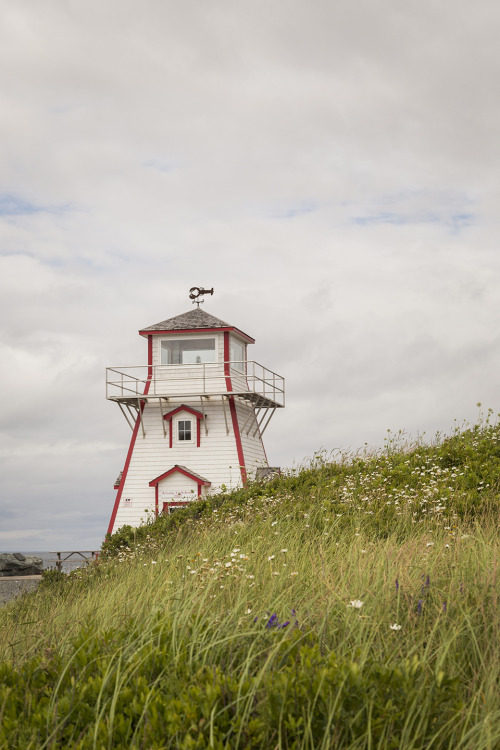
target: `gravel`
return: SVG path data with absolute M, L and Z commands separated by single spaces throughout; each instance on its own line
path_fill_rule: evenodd
M 41 580 L 41 576 L 29 576 L 25 577 L 0 577 L 0 605 L 5 603 L 25 592 L 29 592 L 35 590 Z

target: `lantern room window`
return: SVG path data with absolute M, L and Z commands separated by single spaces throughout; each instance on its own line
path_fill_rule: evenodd
M 178 420 L 178 441 L 192 441 L 192 435 L 191 420 Z
M 230 347 L 231 366 L 235 369 L 241 372 L 245 372 L 245 349 L 243 345 L 237 341 L 231 338 Z
M 169 339 L 161 341 L 161 364 L 190 364 L 213 363 L 216 361 L 216 357 L 215 338 L 206 338 L 196 339 L 192 338 L 190 339 Z

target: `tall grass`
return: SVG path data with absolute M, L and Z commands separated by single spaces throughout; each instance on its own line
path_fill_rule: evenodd
M 329 459 L 320 452 L 307 467 L 265 485 L 251 485 L 240 491 L 201 502 L 136 530 L 124 529 L 106 542 L 100 563 L 73 574 L 44 581 L 37 592 L 0 610 L 1 658 L 0 747 L 289 748 L 500 748 L 498 573 L 498 503 L 500 452 L 498 426 L 485 423 L 456 433 L 432 446 L 402 448 L 389 441 L 385 453 Z

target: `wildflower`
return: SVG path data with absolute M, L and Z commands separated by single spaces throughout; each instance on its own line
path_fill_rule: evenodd
M 226 569 L 227 568 L 232 566 L 232 562 L 226 562 L 225 565 Z
M 390 629 L 396 631 L 398 631 L 402 629 L 402 626 L 396 623 L 391 625 L 390 624 Z
M 275 557 L 275 555 L 271 555 L 269 556 L 268 556 L 267 560 L 268 558 L 268 562 L 269 561 L 273 560 Z
M 428 542 L 426 545 L 427 547 L 434 546 L 434 543 L 432 542 Z
M 272 614 L 274 615 L 271 615 L 266 625 L 266 628 L 269 629 L 277 626 L 278 622 L 278 619 L 276 614 Z
M 395 580 L 396 592 L 398 592 L 399 588 L 399 583 L 398 579 Z
M 281 551 L 282 553 L 286 553 L 287 551 L 287 549 L 281 549 Z
M 157 564 L 157 561 L 151 561 L 151 564 Z
M 271 526 L 273 526 L 277 525 L 277 523 L 279 522 L 275 521 L 273 522 L 272 522 Z
M 420 616 L 422 609 L 423 601 L 422 599 L 418 601 L 417 610 L 417 612 Z
M 291 573 L 290 576 L 295 576 L 299 574 L 297 573 L 299 572 L 295 571 Z
M 249 607 L 246 611 L 246 614 L 250 614 L 252 611 L 251 607 L 250 609 Z
M 346 606 L 351 607 L 357 609 L 361 609 L 362 605 L 363 607 L 363 602 L 359 600 L 353 600 Z

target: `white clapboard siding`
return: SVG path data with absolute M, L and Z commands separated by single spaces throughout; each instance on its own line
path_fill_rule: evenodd
M 163 509 L 163 503 L 196 500 L 201 476 L 209 485 L 202 484 L 202 496 L 240 487 L 243 480 L 238 451 L 239 444 L 243 453 L 244 475 L 252 481 L 258 468 L 268 466 L 260 430 L 258 426 L 253 403 L 245 399 L 247 392 L 252 391 L 274 398 L 273 381 L 264 382 L 263 377 L 274 378 L 271 373 L 255 363 L 248 363 L 248 374 L 241 371 L 241 365 L 231 364 L 228 371 L 225 363 L 224 330 L 204 331 L 204 328 L 232 328 L 227 324 L 197 310 L 143 330 L 143 335 L 152 331 L 152 367 L 112 369 L 108 381 L 108 397 L 126 397 L 136 393 L 139 397 L 148 381 L 141 421 L 137 420 L 130 461 L 117 496 L 118 506 L 112 532 L 124 525 L 138 526 L 148 518 L 154 517 L 156 496 L 160 513 Z M 215 362 L 206 364 L 162 365 L 161 360 L 161 341 L 188 338 L 215 338 Z M 178 420 L 191 420 L 192 441 L 178 441 Z M 199 423 L 201 445 L 197 446 L 197 417 L 190 412 L 180 411 L 168 419 L 161 418 L 183 405 L 205 415 Z M 150 483 L 176 466 L 184 467 L 194 478 L 176 470 L 150 488 Z M 243 356 L 246 360 L 247 341 L 233 329 L 228 336 L 243 345 Z M 187 333 L 180 328 L 168 327 L 173 321 L 185 324 Z M 190 327 L 189 321 L 193 321 L 199 332 Z M 239 395 L 227 397 L 228 392 Z M 164 396 L 160 406 L 159 395 Z M 172 448 L 170 432 L 172 427 Z
M 267 459 L 255 416 L 254 409 L 250 406 L 240 402 L 236 402 L 236 409 L 240 431 L 242 445 L 248 479 L 254 479 L 257 468 L 269 465 Z
M 196 417 L 182 411 L 172 419 L 175 428 L 177 419 L 188 418 L 192 420 L 194 441 L 190 443 L 178 443 L 175 429 L 173 445 L 170 449 L 169 424 L 166 420 L 166 437 L 163 432 L 160 409 L 156 402 L 146 404 L 142 416 L 146 437 L 142 437 L 141 426 L 139 429 L 122 493 L 122 497 L 115 522 L 115 530 L 124 524 L 137 525 L 145 518 L 146 508 L 151 514 L 155 509 L 155 488 L 148 486 L 150 482 L 176 465 L 180 465 L 210 481 L 209 493 L 220 491 L 223 485 L 230 490 L 241 485 L 241 475 L 235 438 L 228 405 L 226 405 L 229 435 L 227 431 L 220 399 L 205 402 L 204 409 L 207 422 L 208 435 L 206 435 L 204 420 L 200 420 L 200 448 L 196 444 Z M 172 487 L 177 482 L 180 490 L 184 485 L 185 476 L 176 471 L 171 482 Z M 192 400 L 183 404 L 200 411 L 199 401 Z M 168 411 L 180 406 L 180 402 L 170 401 Z

